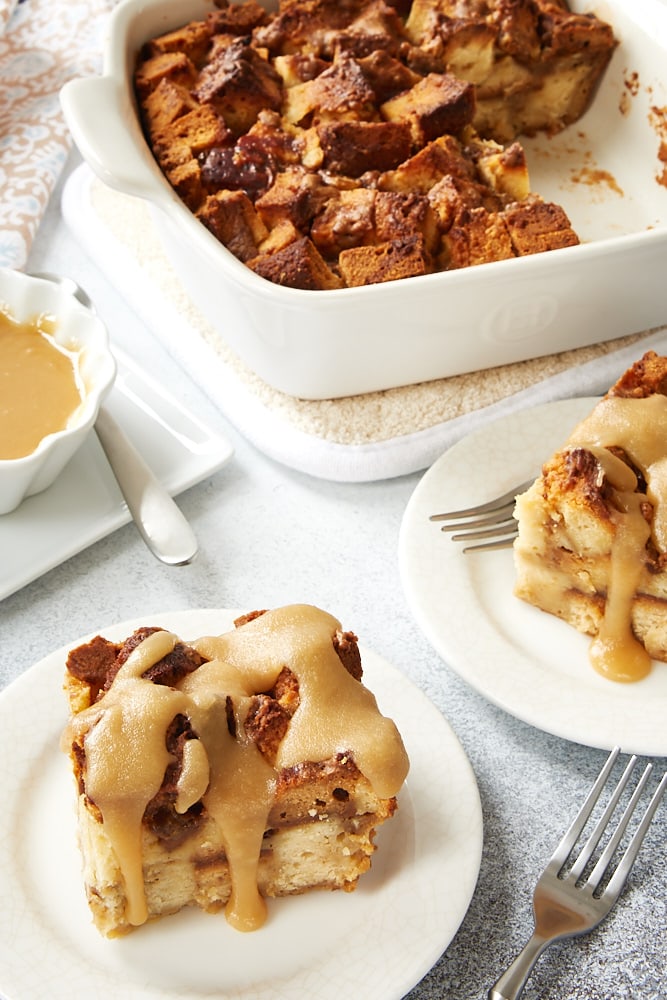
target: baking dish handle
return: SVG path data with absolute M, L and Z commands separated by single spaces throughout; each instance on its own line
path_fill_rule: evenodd
M 84 159 L 99 177 L 108 185 L 125 193 L 155 201 L 156 186 L 151 157 L 141 152 L 144 140 L 137 122 L 136 113 L 127 94 L 112 77 L 102 76 L 71 80 L 60 90 L 60 100 L 64 115 L 74 141 Z

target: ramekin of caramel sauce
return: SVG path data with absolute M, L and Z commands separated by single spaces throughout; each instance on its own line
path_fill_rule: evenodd
M 52 283 L 0 267 L 0 514 L 9 513 L 28 496 L 42 491 L 52 484 L 83 441 L 95 422 L 101 402 L 113 384 L 117 367 L 109 348 L 107 329 L 95 314 L 85 309 L 69 294 Z
M 47 435 L 65 430 L 76 417 L 85 397 L 85 390 L 79 370 L 77 350 L 60 345 L 49 332 L 44 321 L 21 323 L 6 314 L 0 313 L 0 459 L 16 459 L 30 455 Z

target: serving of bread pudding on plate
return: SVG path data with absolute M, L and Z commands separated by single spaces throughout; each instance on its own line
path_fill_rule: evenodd
M 574 246 L 580 241 L 563 208 L 531 191 L 525 154 L 517 136 L 542 131 L 554 133 L 579 119 L 588 106 L 617 43 L 610 26 L 593 15 L 572 13 L 562 0 L 398 0 L 283 0 L 271 14 L 255 0 L 232 4 L 220 0 L 207 17 L 145 42 L 137 61 L 134 84 L 146 139 L 163 173 L 183 202 L 232 254 L 259 275 L 277 284 L 312 290 L 357 287 Z
M 526 492 L 517 497 L 515 511 L 519 532 L 513 548 L 516 571 L 515 596 L 558 617 L 592 638 L 590 657 L 595 669 L 612 680 L 629 682 L 639 680 L 650 672 L 653 660 L 667 662 L 667 359 L 649 351 L 625 372 L 543 467 L 541 474 Z
M 231 925 L 246 932 L 263 925 L 267 898 L 297 894 L 316 889 L 352 891 L 371 864 L 376 829 L 393 815 L 410 764 L 396 726 L 379 712 L 376 700 L 362 682 L 363 669 L 357 639 L 332 616 L 309 605 L 295 605 L 242 616 L 228 632 L 187 642 L 161 627 L 140 628 L 119 644 L 99 636 L 69 652 L 64 682 L 71 713 L 61 744 L 71 760 L 77 787 L 78 830 L 86 892 L 95 925 L 106 936 L 118 936 L 154 918 L 191 906 L 224 911 Z

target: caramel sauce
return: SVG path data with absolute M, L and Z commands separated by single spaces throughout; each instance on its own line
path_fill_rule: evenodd
M 260 851 L 280 769 L 304 761 L 322 761 L 339 752 L 350 752 L 379 797 L 396 795 L 407 775 L 409 762 L 395 724 L 380 714 L 374 696 L 348 673 L 335 651 L 332 638 L 341 625 L 333 616 L 308 605 L 296 605 L 271 611 L 223 635 L 202 638 L 191 644 L 208 660 L 173 687 L 155 684 L 141 676 L 172 649 L 177 639 L 169 632 L 154 632 L 131 653 L 102 699 L 74 717 L 65 732 L 63 743 L 83 738 L 86 756 L 85 791 L 100 811 L 125 882 L 128 921 L 136 926 L 147 919 L 141 856 L 141 821 L 147 804 L 158 791 L 171 758 L 165 746 L 165 734 L 175 714 L 186 714 L 199 739 L 187 741 L 178 787 L 177 808 L 183 812 L 200 799 L 219 827 L 230 867 L 232 890 L 225 912 L 230 923 L 239 930 L 252 930 L 264 923 L 267 907 L 256 886 Z M 244 733 L 244 722 L 253 695 L 271 690 L 286 663 L 299 681 L 299 702 L 273 768 Z M 232 700 L 236 733 L 231 735 L 227 717 L 228 698 Z
M 635 638 L 631 627 L 632 602 L 643 571 L 645 547 L 651 535 L 659 551 L 667 552 L 667 505 L 661 501 L 667 494 L 667 460 L 664 455 L 667 438 L 667 397 L 656 394 L 643 399 L 605 397 L 587 418 L 576 427 L 568 441 L 569 446 L 586 448 L 596 456 L 616 495 L 616 508 L 609 508 L 615 529 L 611 555 L 610 579 L 602 627 L 591 648 L 591 662 L 597 671 L 614 680 L 628 682 L 639 680 L 651 671 L 651 660 L 643 645 Z M 620 446 L 641 470 L 647 484 L 647 497 L 654 510 L 652 524 L 647 522 L 641 511 L 642 495 L 636 493 L 637 478 L 630 468 L 606 449 L 613 446 Z
M 65 428 L 82 403 L 82 397 L 75 355 L 63 349 L 49 334 L 42 323 L 19 323 L 0 311 L 0 459 L 16 459 L 32 454 L 44 437 Z

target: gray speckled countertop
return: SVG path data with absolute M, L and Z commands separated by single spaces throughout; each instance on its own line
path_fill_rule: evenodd
M 72 242 L 59 216 L 56 197 L 33 250 L 30 268 L 65 271 L 80 280 L 94 298 L 115 342 L 127 348 L 187 404 L 232 441 L 236 452 L 231 464 L 181 496 L 180 503 L 204 546 L 195 564 L 174 570 L 161 565 L 146 551 L 134 527 L 129 524 L 0 602 L 0 686 L 4 686 L 52 650 L 98 628 L 142 614 L 183 608 L 272 606 L 305 600 L 331 611 L 367 645 L 391 662 L 421 687 L 449 721 L 469 759 L 477 779 L 484 820 L 484 847 L 476 892 L 457 934 L 438 962 L 408 994 L 410 1000 L 469 1000 L 482 997 L 531 932 L 531 892 L 536 878 L 607 756 L 606 752 L 563 741 L 512 718 L 470 689 L 435 653 L 415 623 L 404 599 L 397 561 L 397 540 L 403 513 L 420 476 L 360 485 L 333 484 L 294 473 L 253 450 L 177 370 L 170 359 L 130 314 L 121 299 Z M 622 901 L 602 926 L 588 936 L 556 945 L 542 957 L 524 997 L 576 1000 L 664 1000 L 667 996 L 667 808 L 663 804 Z

